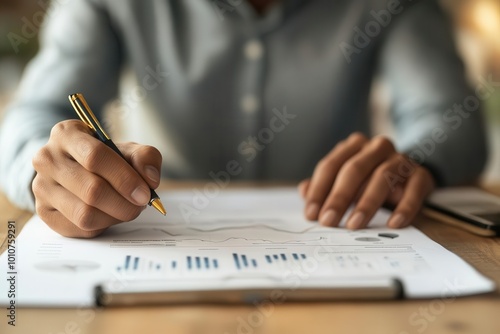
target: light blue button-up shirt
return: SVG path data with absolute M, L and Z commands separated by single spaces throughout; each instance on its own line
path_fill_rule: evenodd
M 76 116 L 67 99 L 70 93 L 83 92 L 95 112 L 99 113 L 109 101 L 119 97 L 114 117 L 123 121 L 126 130 L 124 138 L 159 147 L 164 159 L 163 176 L 173 178 L 207 179 L 211 178 L 297 180 L 310 176 L 316 163 L 339 141 L 355 130 L 369 134 L 370 122 L 368 103 L 373 76 L 378 73 L 386 81 L 391 93 L 391 114 L 397 134 L 396 146 L 430 168 L 443 184 L 453 184 L 473 180 L 483 168 L 486 154 L 480 108 L 472 108 L 466 118 L 453 108 L 475 94 L 465 83 L 463 66 L 456 54 L 449 25 L 435 1 L 361 0 L 282 0 L 261 17 L 245 0 L 85 0 L 55 1 L 43 31 L 41 51 L 27 69 L 16 100 L 9 109 L 1 130 L 0 145 L 0 181 L 6 193 L 17 205 L 34 209 L 30 186 L 34 171 L 31 162 L 33 154 L 47 142 L 50 130 L 57 122 Z M 132 78 L 127 85 L 118 85 L 123 77 Z M 105 117 L 102 121 L 109 127 L 114 125 Z

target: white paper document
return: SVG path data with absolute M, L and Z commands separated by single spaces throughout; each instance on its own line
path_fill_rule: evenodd
M 15 272 L 16 306 L 94 306 L 96 302 L 95 291 L 97 285 L 115 292 L 154 291 L 177 291 L 187 295 L 191 291 L 216 291 L 220 294 L 227 290 L 289 289 L 295 291 L 310 288 L 319 290 L 337 286 L 347 287 L 384 285 L 384 280 L 396 280 L 401 283 L 404 296 L 408 298 L 450 298 L 492 291 L 495 287 L 493 282 L 482 276 L 457 256 L 431 240 L 414 227 L 396 230 L 384 227 L 390 212 L 381 209 L 366 230 L 350 231 L 342 228 L 326 228 L 303 219 L 303 203 L 295 188 L 248 190 L 248 189 L 220 191 L 206 194 L 203 190 L 174 191 L 160 194 L 168 213 L 165 218 L 149 207 L 136 221 L 115 225 L 99 237 L 90 240 L 65 238 L 54 232 L 35 215 L 16 239 L 16 255 L 15 268 L 7 268 L 7 253 L 0 257 L 2 273 Z M 1 277 L 0 304 L 9 304 L 6 279 Z

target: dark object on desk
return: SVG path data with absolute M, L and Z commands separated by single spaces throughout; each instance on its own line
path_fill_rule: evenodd
M 472 233 L 482 236 L 496 236 L 500 235 L 500 197 L 494 195 L 477 188 L 468 187 L 466 188 L 451 188 L 439 190 L 432 194 L 427 201 L 423 213 L 428 216 L 437 220 L 466 230 Z
M 377 235 L 381 237 L 393 239 L 398 237 L 399 235 L 395 233 L 380 233 Z

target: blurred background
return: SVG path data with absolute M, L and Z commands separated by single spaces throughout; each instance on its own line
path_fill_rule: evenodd
M 443 6 L 450 16 L 454 24 L 457 44 L 459 50 L 466 64 L 470 82 L 473 87 L 477 85 L 481 77 L 486 78 L 492 76 L 496 82 L 500 82 L 500 0 L 441 0 Z M 36 54 L 38 47 L 37 35 L 48 7 L 50 0 L 0 0 L 0 121 L 5 106 L 15 93 L 16 89 L 24 68 L 31 58 Z M 491 154 L 489 163 L 483 175 L 483 182 L 500 182 L 500 86 L 484 103 L 486 113 Z M 373 129 L 374 133 L 391 134 L 390 126 L 387 120 L 387 99 L 382 84 L 375 82 L 372 99 L 372 107 L 375 115 Z

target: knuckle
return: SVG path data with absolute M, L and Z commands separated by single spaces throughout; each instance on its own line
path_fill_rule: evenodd
M 372 141 L 373 148 L 377 151 L 395 151 L 394 145 L 393 144 L 391 140 L 390 140 L 386 137 L 383 136 L 379 136 L 375 138 Z
M 316 166 L 314 172 L 315 175 L 320 176 L 331 173 L 332 171 L 336 170 L 336 160 L 328 157 L 324 157 L 326 158 L 321 159 Z
M 48 218 L 49 218 L 50 214 L 52 211 L 50 207 L 42 203 L 41 201 L 37 200 L 35 203 L 35 210 L 38 216 L 45 222 L 50 221 Z
M 105 154 L 102 154 L 101 150 L 95 145 L 88 141 L 84 141 L 79 144 L 79 150 L 82 157 L 82 163 L 83 167 L 90 171 L 95 172 L 102 163 L 103 159 L 105 158 Z
M 44 146 L 38 150 L 35 154 L 32 159 L 32 164 L 35 170 L 38 171 L 43 169 L 44 167 L 52 165 L 54 161 L 49 149 L 47 146 Z
M 146 145 L 141 148 L 141 151 L 142 149 L 144 155 L 152 156 L 157 158 L 161 157 L 161 155 L 160 151 L 156 148 L 152 146 Z
M 357 206 L 360 210 L 368 214 L 370 214 L 375 211 L 377 210 L 380 205 L 380 203 L 377 199 L 370 196 L 371 197 L 365 197 L 361 199 Z
M 33 193 L 35 196 L 36 199 L 38 197 L 43 193 L 44 189 L 43 183 L 39 175 L 36 175 L 32 182 L 31 188 L 32 188 Z
M 383 178 L 387 176 L 388 174 L 393 172 L 392 164 L 389 162 L 384 162 L 376 168 L 373 174 L 375 178 Z
M 336 150 L 341 150 L 347 146 L 348 146 L 348 142 L 346 140 L 342 140 L 338 142 L 337 143 L 335 146 L 333 151 L 332 149 L 332 152 Z
M 343 172 L 348 172 L 351 174 L 355 174 L 359 175 L 363 173 L 364 170 L 363 165 L 358 159 L 352 159 L 348 161 L 347 161 L 342 168 Z
M 141 145 L 136 149 L 132 152 L 130 157 L 132 161 L 141 161 L 143 157 L 147 157 L 155 159 L 153 160 L 157 160 L 161 161 L 162 157 L 160 151 L 156 148 L 152 146 L 148 145 Z
M 106 182 L 101 179 L 96 177 L 88 181 L 84 188 L 82 196 L 82 200 L 88 205 L 94 206 L 102 200 L 104 199 L 105 191 L 107 186 Z
M 52 127 L 50 134 L 50 137 L 54 137 L 57 138 L 61 136 L 65 136 L 67 132 L 68 133 L 73 133 L 74 128 L 84 128 L 84 126 L 81 121 L 73 119 L 69 120 L 65 120 L 57 123 Z
M 132 172 L 124 160 L 123 164 L 114 168 L 114 172 L 113 173 L 108 180 L 114 189 L 125 198 L 129 197 L 137 187 L 141 186 L 144 181 L 133 171 Z
M 93 229 L 93 225 L 95 214 L 95 209 L 89 205 L 83 204 L 78 206 L 75 210 L 73 223 L 79 228 L 84 231 L 92 231 Z
M 331 159 L 326 158 L 322 158 L 317 164 L 315 170 L 319 172 L 321 172 L 330 169 L 332 164 L 331 161 Z
M 328 207 L 330 207 L 336 209 L 341 209 L 345 210 L 352 202 L 352 198 L 346 193 L 343 191 L 336 191 L 332 196 L 331 201 L 329 201 Z
M 363 133 L 359 132 L 355 132 L 351 134 L 350 134 L 347 140 L 355 143 L 364 143 L 368 141 L 368 139 Z
M 51 138 L 57 138 L 63 135 L 65 132 L 67 121 L 61 121 L 63 122 L 59 122 L 54 125 L 51 130 L 50 135 Z

